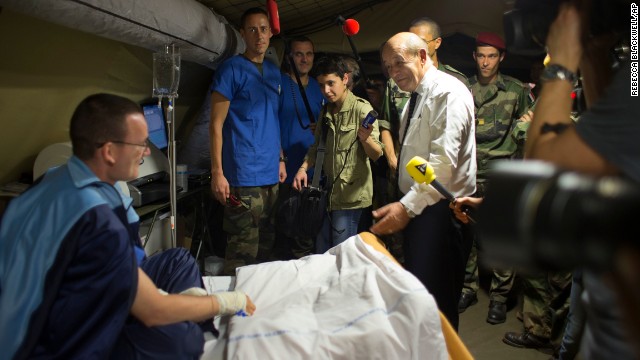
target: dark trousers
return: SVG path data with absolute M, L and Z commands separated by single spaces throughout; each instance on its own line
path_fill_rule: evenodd
M 457 331 L 459 322 L 457 305 L 460 297 L 464 278 L 464 272 L 471 244 L 468 244 L 470 237 L 463 236 L 463 232 L 468 230 L 455 220 L 446 200 L 443 200 L 426 208 L 422 213 L 411 220 L 403 232 L 404 240 L 405 268 L 420 280 L 434 297 L 439 309 Z
M 200 325 L 187 321 L 163 326 L 147 327 L 136 319 L 131 316 L 125 326 L 111 355 L 111 359 L 199 359 L 204 347 L 204 341 L 203 328 L 211 327 L 212 319 Z M 185 248 L 174 248 L 159 253 L 144 260 L 140 266 L 143 270 L 159 288 L 169 293 L 178 293 L 192 287 L 203 287 L 203 283 L 195 260 Z

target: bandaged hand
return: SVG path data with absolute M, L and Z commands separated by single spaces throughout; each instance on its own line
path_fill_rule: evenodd
M 219 311 L 218 315 L 233 315 L 239 312 L 243 312 L 248 315 L 252 315 L 256 308 L 247 295 L 240 291 L 233 291 L 229 292 L 224 292 L 214 293 L 213 296 L 217 299 L 219 306 Z

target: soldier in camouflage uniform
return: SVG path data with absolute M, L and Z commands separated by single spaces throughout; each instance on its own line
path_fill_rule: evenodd
M 392 79 L 388 79 L 385 89 L 381 109 L 381 118 L 379 122 L 381 140 L 384 145 L 384 151 L 388 166 L 387 178 L 388 182 L 387 192 L 383 194 L 376 194 L 379 200 L 377 204 L 384 205 L 401 199 L 397 189 L 398 154 L 395 152 L 398 147 L 400 116 L 410 97 L 409 93 L 401 90 Z M 427 17 L 422 17 L 412 21 L 409 27 L 409 31 L 417 35 L 427 43 L 428 54 L 437 69 L 455 77 L 465 84 L 469 88 L 469 83 L 465 75 L 452 67 L 439 62 L 437 55 L 437 50 L 442 42 L 439 24 Z M 392 253 L 401 263 L 403 258 L 401 232 L 392 235 L 382 237 Z
M 519 154 L 518 147 L 522 148 L 529 123 L 520 119 L 527 114 L 533 100 L 527 86 L 513 78 L 499 73 L 499 64 L 504 58 L 505 43 L 498 35 L 484 32 L 476 37 L 476 49 L 473 54 L 478 70 L 477 75 L 470 79 L 471 88 L 474 98 L 476 117 L 477 192 L 476 196 L 483 197 L 486 184 L 486 176 L 492 162 L 496 160 L 516 158 Z M 494 324 L 503 323 L 506 319 L 506 300 L 515 278 L 514 271 L 494 269 L 490 292 L 490 302 L 487 322 Z M 477 303 L 478 277 L 477 254 L 476 246 L 474 246 L 468 261 L 464 287 L 458 310 L 462 312 L 469 306 Z
M 534 348 L 549 352 L 553 351 L 552 339 L 561 337 L 569 305 L 569 299 L 572 274 L 566 271 L 543 271 L 536 273 L 529 273 L 522 277 L 523 291 L 523 303 L 522 312 L 524 332 L 506 332 L 503 338 L 503 342 L 514 347 L 527 348 Z

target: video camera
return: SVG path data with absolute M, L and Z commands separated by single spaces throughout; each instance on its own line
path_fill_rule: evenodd
M 550 25 L 557 16 L 560 4 L 568 0 L 516 0 L 513 9 L 505 13 L 503 19 L 504 30 L 507 49 L 512 53 L 527 56 L 537 56 L 545 54 L 545 44 Z M 580 5 L 589 6 L 589 36 L 597 36 L 611 31 L 621 33 L 628 31 L 628 22 L 620 20 L 628 18 L 628 0 L 587 0 Z
M 637 209 L 640 204 L 640 188 L 637 184 L 619 177 L 594 178 L 573 172 L 563 171 L 547 163 L 536 161 L 497 161 L 489 176 L 490 181 L 483 203 L 477 212 L 478 240 L 487 264 L 496 267 L 514 267 L 525 271 L 570 269 L 581 267 L 597 270 L 610 269 L 614 254 L 624 242 L 640 247 L 640 242 L 634 226 L 637 219 Z

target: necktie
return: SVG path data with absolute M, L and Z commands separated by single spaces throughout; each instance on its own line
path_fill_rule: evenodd
M 407 133 L 415 107 L 418 95 L 418 93 L 414 92 L 411 95 L 409 105 L 407 121 L 403 135 L 403 141 L 405 137 L 406 138 Z
M 412 92 L 410 97 L 408 113 L 407 119 L 403 135 L 402 141 L 399 141 L 399 148 L 397 152 L 397 158 L 399 162 L 400 156 L 402 149 L 403 144 L 405 139 L 406 139 L 407 133 L 411 120 L 415 107 L 417 101 L 418 93 Z M 396 178 L 399 182 L 399 170 L 401 166 L 399 163 L 396 172 Z
M 408 128 L 409 128 L 412 116 L 415 109 L 416 101 L 417 101 L 418 93 L 414 92 L 411 95 L 409 104 L 408 115 L 405 127 L 403 134 L 403 138 L 401 142 L 400 143 L 400 151 L 402 147 L 402 145 L 407 135 Z

